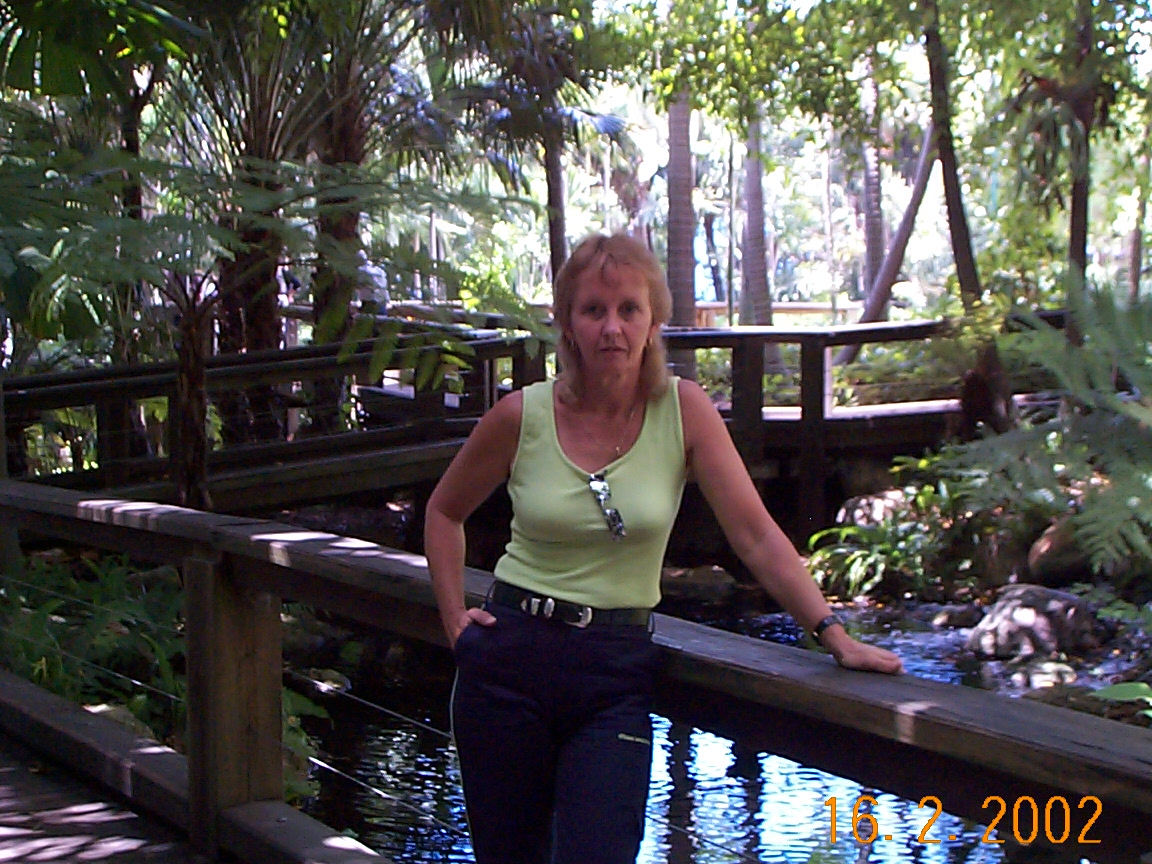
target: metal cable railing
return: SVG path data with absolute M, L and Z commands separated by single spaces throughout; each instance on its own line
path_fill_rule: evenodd
M 184 703 L 184 698 L 168 692 L 142 681 L 68 652 L 57 644 L 49 640 L 37 640 L 32 637 L 16 632 L 10 628 L 0 624 L 0 631 L 10 636 L 26 642 L 36 647 L 48 647 L 61 656 L 114 678 L 128 682 L 135 686 L 167 699 L 176 704 Z
M 155 630 L 167 632 L 177 636 L 184 636 L 180 630 L 133 614 L 129 610 L 115 609 L 91 602 L 16 578 L 8 574 L 0 574 L 0 581 L 16 585 L 37 591 L 43 594 L 83 606 L 95 611 L 126 618 L 131 618 L 132 623 L 145 625 Z

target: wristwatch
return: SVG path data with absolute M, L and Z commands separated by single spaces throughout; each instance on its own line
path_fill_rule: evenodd
M 813 639 L 819 644 L 820 638 L 825 630 L 835 624 L 844 624 L 843 620 L 837 613 L 832 613 L 815 624 L 811 632 Z

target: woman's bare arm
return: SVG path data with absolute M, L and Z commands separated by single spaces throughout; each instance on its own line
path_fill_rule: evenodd
M 704 391 L 694 381 L 680 381 L 679 386 L 686 450 L 690 470 L 712 508 L 732 547 L 763 587 L 808 631 L 831 613 L 830 607 L 790 541 L 767 511 L 719 414 Z M 824 630 L 820 640 L 841 665 L 849 668 L 893 673 L 902 671 L 902 663 L 896 655 L 883 649 L 857 642 L 838 624 Z
M 464 603 L 463 574 L 465 555 L 464 521 L 508 476 L 517 447 L 522 409 L 522 394 L 516 391 L 502 399 L 483 416 L 437 485 L 428 502 L 425 518 L 424 547 L 441 620 L 450 645 L 454 646 L 458 634 L 472 621 L 490 625 L 495 619 L 490 613 L 479 609 L 468 610 Z

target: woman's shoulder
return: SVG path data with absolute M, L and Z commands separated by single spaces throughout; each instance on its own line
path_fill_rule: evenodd
M 680 405 L 680 410 L 686 445 L 691 450 L 698 441 L 724 429 L 723 421 L 711 398 L 703 388 L 695 381 L 687 379 L 679 379 L 676 383 Z
M 514 390 L 503 396 L 489 409 L 488 415 L 494 415 L 499 419 L 514 418 L 518 421 L 523 412 L 524 398 L 524 390 Z
M 682 411 L 697 411 L 703 408 L 714 408 L 711 400 L 704 389 L 694 380 L 674 376 L 671 383 L 676 389 Z

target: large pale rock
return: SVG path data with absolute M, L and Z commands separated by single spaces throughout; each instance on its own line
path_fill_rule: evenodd
M 1061 587 L 1091 578 L 1091 567 L 1089 558 L 1075 543 L 1071 520 L 1065 517 L 1058 520 L 1048 527 L 1032 545 L 1028 554 L 1028 565 L 1031 581 L 1052 587 Z
M 1055 656 L 1059 654 L 1076 653 L 1098 648 L 1107 637 L 1108 632 L 1088 603 L 1072 594 L 1032 584 L 1016 584 L 1003 589 L 994 604 L 969 636 L 965 647 L 981 657 L 1002 659 L 1023 659 L 1039 655 Z
M 908 495 L 903 489 L 889 489 L 878 493 L 860 495 L 847 499 L 842 505 L 836 516 L 836 525 L 877 525 L 887 520 L 891 520 L 907 509 Z

